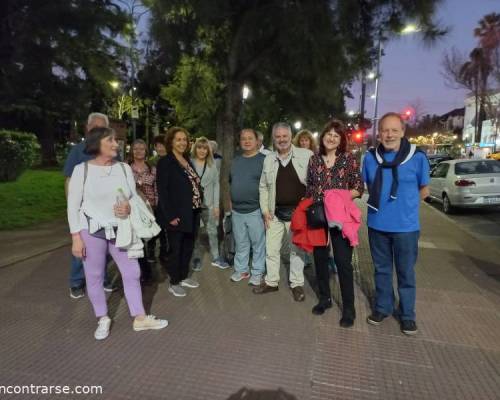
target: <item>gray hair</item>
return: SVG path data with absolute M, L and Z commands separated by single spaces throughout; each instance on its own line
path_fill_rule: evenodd
M 212 140 L 210 140 L 209 143 L 212 148 L 212 152 L 215 153 L 216 153 L 218 149 L 218 145 L 216 141 Z
M 275 135 L 276 130 L 281 128 L 285 129 L 289 131 L 290 135 L 292 135 L 292 131 L 291 127 L 288 123 L 284 122 L 278 122 L 274 124 L 272 128 L 272 134 L 273 140 Z
M 106 125 L 106 127 L 109 127 L 109 121 L 108 116 L 102 113 L 94 112 L 92 113 L 90 113 L 87 120 L 87 125 L 90 125 L 94 119 L 101 119 L 105 121 Z

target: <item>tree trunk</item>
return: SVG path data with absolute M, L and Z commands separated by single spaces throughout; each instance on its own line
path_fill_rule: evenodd
M 42 166 L 56 166 L 57 162 L 55 149 L 54 130 L 52 118 L 45 116 L 42 122 L 42 127 L 38 134 L 38 138 L 40 142 L 41 148 L 41 162 Z
M 237 128 L 238 124 L 237 120 L 241 106 L 240 92 L 241 84 L 234 82 L 229 82 L 224 94 L 224 104 L 217 116 L 217 141 L 220 147 L 223 157 L 221 169 L 221 199 L 223 208 L 225 211 L 229 210 L 230 199 L 229 184 L 229 175 L 231 163 L 234 156 L 235 144 L 235 140 L 237 133 Z

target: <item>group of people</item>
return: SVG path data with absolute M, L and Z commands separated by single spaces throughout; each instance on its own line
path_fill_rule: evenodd
M 366 321 L 375 326 L 392 314 L 397 314 L 403 334 L 417 333 L 415 310 L 416 292 L 415 267 L 418 249 L 420 199 L 428 195 L 429 166 L 426 156 L 404 138 L 405 125 L 399 113 L 388 113 L 379 120 L 379 145 L 366 153 L 361 166 L 349 148 L 347 130 L 340 120 L 332 120 L 327 123 L 316 141 L 311 132 L 303 130 L 293 139 L 290 124 L 280 122 L 272 127 L 273 152 L 263 148 L 261 135 L 253 129 L 243 129 L 239 134 L 239 152 L 232 161 L 229 177 L 231 217 L 235 248 L 233 282 L 248 281 L 257 296 L 279 291 L 281 260 L 290 267 L 288 279 L 293 299 L 298 302 L 304 301 L 304 265 L 308 253 L 313 253 L 319 300 L 311 311 L 319 316 L 332 306 L 330 283 L 332 252 L 338 274 L 342 300 L 342 316 L 339 322 L 342 327 L 352 327 L 356 317 L 352 257 L 353 249 L 358 243 L 357 233 L 361 222 L 361 213 L 353 200 L 361 197 L 366 186 L 369 192 L 367 221 L 370 247 L 375 269 L 376 298 L 373 311 Z M 220 156 L 216 158 L 214 144 L 202 136 L 191 144 L 189 133 L 182 127 L 171 127 L 164 138 L 155 139 L 156 158 L 148 160 L 146 144 L 141 139 L 132 143 L 129 164 L 117 160 L 118 144 L 105 115 L 91 114 L 88 121 L 88 133 L 85 142 L 72 149 L 83 154 L 80 158 L 69 155 L 73 165 L 72 174 L 67 162 L 65 171 L 69 181 L 68 200 L 68 218 L 73 239 L 72 277 L 77 263 L 83 261 L 87 291 L 98 321 L 95 339 L 108 337 L 110 325 L 105 298 L 107 253 L 112 256 L 122 276 L 125 295 L 136 330 L 165 328 L 167 321 L 145 314 L 142 303 L 141 284 L 152 280 L 151 263 L 155 258 L 156 236 L 145 241 L 144 257 L 130 256 L 130 249 L 117 247 L 116 232 L 119 220 L 131 217 L 133 198 L 139 196 L 149 204 L 160 227 L 160 259 L 165 265 L 170 280 L 168 291 L 176 297 L 185 297 L 188 289 L 198 288 L 199 284 L 192 273 L 201 270 L 204 252 L 198 234 L 201 221 L 207 232 L 211 264 L 222 269 L 231 267 L 221 255 L 218 228 L 221 217 L 220 196 Z M 392 281 L 394 268 L 398 278 L 399 306 L 397 310 Z M 125 195 L 118 199 L 117 190 Z

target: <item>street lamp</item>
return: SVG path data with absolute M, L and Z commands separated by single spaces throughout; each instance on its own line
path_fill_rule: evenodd
M 351 117 L 355 115 L 355 112 L 352 110 L 351 109 L 348 113 L 348 116 L 352 116 Z
M 317 139 L 319 135 L 319 132 L 317 131 L 316 130 L 313 134 L 314 139 Z
M 302 125 L 301 121 L 296 121 L 294 124 L 294 126 L 296 130 L 300 130 L 302 126 Z
M 373 124 L 372 137 L 372 144 L 375 145 L 377 130 L 378 108 L 380 79 L 381 63 L 381 59 L 383 50 L 382 45 L 382 30 L 380 29 L 378 38 L 377 59 L 376 73 L 375 80 L 375 92 L 374 96 L 375 101 L 374 110 Z M 414 24 L 407 24 L 400 32 L 400 34 L 405 35 L 414 33 L 420 31 L 420 28 Z
M 242 91 L 242 97 L 244 101 L 248 98 L 250 94 L 250 90 L 248 86 L 246 85 L 244 85 Z
M 376 78 L 376 74 L 372 71 L 373 72 L 369 72 L 366 77 L 367 79 L 372 80 Z
M 118 81 L 114 80 L 112 81 L 110 81 L 109 84 L 113 90 L 116 90 L 120 87 L 120 83 Z

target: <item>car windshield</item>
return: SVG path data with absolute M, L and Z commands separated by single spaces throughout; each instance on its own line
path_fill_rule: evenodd
M 458 175 L 485 174 L 496 173 L 500 173 L 500 164 L 498 161 L 494 161 L 480 160 L 481 161 L 465 162 L 455 163 L 455 174 Z

